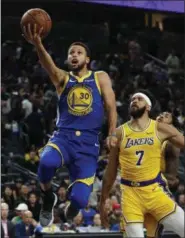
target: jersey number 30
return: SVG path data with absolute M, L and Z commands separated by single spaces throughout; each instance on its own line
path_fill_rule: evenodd
M 136 164 L 138 166 L 140 166 L 144 155 L 144 151 L 136 151 L 136 155 L 138 158 L 138 160 Z

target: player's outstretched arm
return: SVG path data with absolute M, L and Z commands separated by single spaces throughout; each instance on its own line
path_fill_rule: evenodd
M 116 101 L 114 91 L 113 92 L 111 81 L 108 74 L 102 71 L 98 74 L 98 76 L 99 82 L 102 94 L 104 100 L 105 106 L 108 116 L 109 129 L 108 130 L 109 136 L 110 138 L 108 146 L 109 148 L 116 145 L 117 141 L 115 135 L 116 128 L 117 122 L 117 118 Z
M 67 72 L 58 68 L 55 64 L 51 57 L 46 50 L 43 44 L 40 36 L 42 32 L 43 29 L 41 27 L 39 31 L 38 32 L 38 28 L 36 24 L 34 25 L 34 29 L 32 33 L 30 24 L 27 25 L 29 26 L 24 26 L 23 33 L 24 31 L 24 37 L 27 41 L 35 46 L 40 62 L 43 67 L 47 72 L 49 76 L 56 88 L 56 89 L 60 87 L 61 86 L 61 82 L 66 79 Z
M 163 141 L 167 140 L 169 141 L 175 146 L 179 148 L 184 148 L 185 146 L 185 138 L 182 133 L 179 132 L 176 128 L 171 125 L 164 123 L 158 122 L 157 125 L 157 130 L 159 138 Z
M 167 178 L 168 182 L 170 188 L 176 186 L 178 183 L 179 182 L 177 178 L 179 162 L 180 149 L 176 147 L 168 141 L 167 146 L 166 144 L 165 155 L 166 166 L 165 177 Z
M 118 147 L 115 147 L 110 150 L 110 151 L 109 157 L 108 164 L 105 171 L 103 178 L 102 192 L 101 195 L 102 200 L 106 200 L 109 195 L 109 193 L 115 181 L 117 174 L 118 165 L 119 149 Z
M 109 156 L 108 164 L 105 171 L 103 178 L 102 190 L 101 192 L 100 207 L 100 211 L 101 219 L 103 226 L 107 228 L 108 226 L 108 218 L 106 212 L 104 208 L 105 202 L 109 195 L 111 189 L 116 179 L 118 166 L 119 166 L 119 146 L 117 143 L 117 146 L 111 148 Z M 121 135 L 121 128 L 118 128 L 116 131 L 118 141 L 120 141 Z

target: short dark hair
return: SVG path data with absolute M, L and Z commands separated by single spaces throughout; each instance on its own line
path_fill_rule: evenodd
M 180 131 L 182 130 L 181 126 L 178 119 L 173 112 L 169 112 L 172 114 L 172 125 L 177 129 Z
M 84 43 L 82 42 L 73 42 L 69 47 L 69 49 L 73 46 L 77 45 L 75 46 L 82 46 L 85 50 L 88 58 L 89 57 L 90 59 L 90 55 L 91 55 L 89 47 Z

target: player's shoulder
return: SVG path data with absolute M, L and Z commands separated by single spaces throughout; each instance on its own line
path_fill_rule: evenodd
M 163 122 L 155 121 L 157 130 L 160 131 L 166 130 L 166 127 L 167 129 L 172 127 L 172 126 L 168 124 Z
M 59 69 L 59 71 L 62 75 L 63 73 L 63 79 L 64 81 L 68 81 L 71 76 L 72 76 L 71 72 L 63 70 L 64 69 Z
M 102 70 L 98 71 L 94 71 L 94 72 L 98 77 L 99 78 L 104 77 L 108 77 L 109 78 L 108 72 L 107 74 L 105 71 L 100 71 Z
M 122 140 L 124 135 L 124 128 L 126 124 L 127 126 L 127 122 L 120 125 L 120 126 L 116 128 L 116 135 L 118 139 Z

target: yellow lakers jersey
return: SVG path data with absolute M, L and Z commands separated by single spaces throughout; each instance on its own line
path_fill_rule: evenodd
M 162 145 L 161 152 L 161 172 L 164 173 L 165 173 L 166 169 L 165 153 L 165 150 L 167 145 L 167 141 L 164 141 Z
M 121 175 L 123 179 L 134 181 L 144 181 L 153 179 L 157 176 L 160 171 L 161 155 L 161 142 L 158 138 L 156 132 L 156 121 L 150 120 L 149 126 L 145 130 L 141 131 L 135 131 L 130 127 L 128 123 L 122 124 L 122 131 L 123 135 L 120 147 L 119 161 L 121 168 Z

